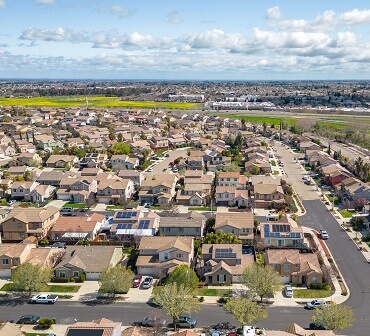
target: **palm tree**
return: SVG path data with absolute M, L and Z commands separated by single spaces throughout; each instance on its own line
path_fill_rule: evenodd
M 355 172 L 357 176 L 361 178 L 362 174 L 362 170 L 363 168 L 364 162 L 362 157 L 358 157 L 355 162 L 354 165 L 355 163 Z
M 367 162 L 363 164 L 362 169 L 362 174 L 363 180 L 364 182 L 368 182 L 370 173 L 370 164 Z

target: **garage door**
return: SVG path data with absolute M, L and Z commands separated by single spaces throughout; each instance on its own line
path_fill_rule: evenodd
M 100 274 L 101 273 L 93 272 L 86 272 L 86 280 L 95 280 L 95 281 L 99 280 Z
M 7 279 L 9 279 L 11 276 L 11 271 L 10 269 L 2 270 L 0 268 L 0 278 Z
M 290 283 L 291 281 L 290 276 L 281 276 L 281 282 L 284 284 Z

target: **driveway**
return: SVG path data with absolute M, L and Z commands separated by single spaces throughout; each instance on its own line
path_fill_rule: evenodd
M 52 201 L 46 205 L 46 207 L 51 206 L 53 206 L 60 209 L 64 206 L 63 205 L 67 203 L 67 201 L 59 200 L 54 200 Z
M 127 300 L 126 298 L 125 302 L 145 303 L 147 303 L 152 295 L 153 287 L 149 288 L 151 289 L 134 288 L 130 288 L 130 289 L 127 295 Z

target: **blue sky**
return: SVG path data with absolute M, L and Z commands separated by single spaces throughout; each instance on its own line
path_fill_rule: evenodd
M 275 1 L 227 0 L 44 0 L 0 0 L 0 78 L 80 78 L 113 79 L 222 79 L 235 80 L 316 79 L 370 79 L 370 4 L 363 0 L 341 1 L 299 1 L 283 0 Z

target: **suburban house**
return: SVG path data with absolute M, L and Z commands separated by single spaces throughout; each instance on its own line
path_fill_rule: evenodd
M 341 183 L 335 186 L 335 191 L 336 195 L 342 199 L 342 203 L 346 199 L 354 204 L 357 199 L 364 199 L 370 202 L 370 185 L 352 177 L 349 177 L 341 182 Z
M 64 168 L 69 169 L 77 165 L 79 161 L 78 157 L 74 156 L 66 155 L 50 155 L 50 156 L 46 162 L 46 166 L 48 167 L 57 168 Z
M 204 164 L 203 158 L 202 157 L 198 157 L 190 156 L 186 158 L 187 169 L 192 170 L 203 170 Z
M 237 189 L 233 186 L 216 186 L 215 196 L 216 204 L 226 206 L 233 206 L 241 208 L 251 207 L 251 203 L 249 195 L 249 191 L 244 189 Z
M 108 246 L 88 246 L 74 245 L 72 246 L 67 246 L 65 253 L 60 263 L 55 268 L 55 276 L 59 278 L 78 278 L 82 273 L 86 274 L 86 280 L 98 280 L 103 269 L 110 266 L 114 267 L 122 260 L 122 247 Z
M 312 284 L 323 282 L 323 274 L 318 259 L 318 255 L 314 253 L 300 253 L 299 250 L 291 249 L 267 249 L 265 256 L 265 263 L 273 267 L 280 274 L 282 283 L 292 283 L 295 285 L 305 285 L 308 287 Z
M 1 322 L 0 325 L 0 336 L 24 336 L 25 334 L 25 332 L 21 331 L 21 329 L 16 325 L 10 322 Z
M 260 223 L 261 241 L 265 248 L 271 247 L 280 248 L 288 247 L 303 248 L 307 248 L 307 246 L 304 242 L 304 236 L 303 229 L 297 225 L 297 223 L 292 219 L 287 217 L 275 222 Z
M 118 177 L 115 178 L 107 179 L 100 182 L 97 187 L 97 192 L 96 197 L 99 203 L 112 204 L 116 203 L 119 200 L 128 201 L 131 197 L 135 190 L 133 181 L 128 179 L 122 179 Z
M 244 164 L 245 171 L 254 174 L 271 174 L 272 172 L 271 166 L 268 160 L 258 159 L 260 158 L 255 158 L 248 161 Z
M 254 208 L 263 208 L 267 209 L 269 208 L 273 209 L 277 208 L 285 202 L 284 196 L 284 192 L 281 185 L 275 184 L 270 184 L 258 183 L 253 185 L 254 201 Z
M 141 182 L 141 188 L 139 192 L 139 201 L 142 203 L 149 202 L 155 204 L 168 204 L 172 201 L 176 194 L 175 188 L 178 177 L 174 174 L 156 174 L 158 175 L 149 176 Z
M 56 191 L 56 187 L 49 185 L 37 185 L 29 194 L 29 195 L 25 197 L 25 201 L 27 201 L 35 203 L 42 203 L 47 202 L 54 197 Z
M 42 158 L 36 153 L 32 153 L 24 152 L 26 153 L 22 153 L 14 159 L 14 163 L 18 166 L 40 166 L 42 163 Z
M 77 203 L 79 202 L 81 203 L 86 202 L 87 199 L 91 197 L 92 194 L 96 192 L 97 188 L 97 181 L 94 177 L 86 176 L 88 177 L 74 178 L 66 178 L 60 181 L 60 188 L 57 192 L 57 199 L 59 200 L 72 201 Z
M 94 320 L 90 322 L 79 322 L 75 323 L 68 327 L 66 331 L 65 336 L 88 336 L 86 335 L 93 336 L 122 336 L 122 322 L 114 322 L 105 318 L 100 319 Z M 138 336 L 137 334 L 132 336 Z
M 151 211 L 135 210 L 123 210 L 121 211 L 116 211 L 112 219 L 113 224 L 110 228 L 110 238 L 114 239 L 118 239 L 122 241 L 133 241 L 135 238 L 143 236 L 154 236 L 158 231 L 159 226 L 160 216 L 155 213 Z
M 194 211 L 189 213 L 182 216 L 169 216 L 161 216 L 159 226 L 159 234 L 165 236 L 182 236 L 203 237 L 203 233 L 205 225 L 205 217 L 202 215 L 196 215 Z
M 56 148 L 64 148 L 64 144 L 59 140 L 55 140 L 52 136 L 45 134 L 41 134 L 43 135 L 37 135 L 36 134 L 35 139 L 37 143 L 37 148 L 44 150 L 48 150 L 52 151 Z
M 321 146 L 311 141 L 303 141 L 305 142 L 300 142 L 298 145 L 299 150 L 303 151 L 304 153 L 307 150 L 321 150 Z
M 184 183 L 184 187 L 178 190 L 176 200 L 178 204 L 185 205 L 195 205 L 193 206 L 206 205 L 210 200 L 211 192 L 212 188 L 213 176 L 211 175 L 204 175 L 203 171 L 195 170 L 187 170 L 185 173 Z M 195 174 L 191 174 L 193 171 Z
M 8 175 L 12 177 L 19 176 L 23 176 L 28 170 L 29 172 L 29 168 L 25 166 L 11 166 L 7 171 Z
M 150 147 L 154 150 L 156 150 L 168 148 L 169 144 L 168 139 L 167 137 L 155 136 L 154 136 L 150 139 L 149 144 L 150 142 Z
M 253 234 L 254 226 L 254 218 L 253 213 L 249 212 L 237 212 L 233 213 L 229 212 L 227 213 L 216 213 L 215 226 L 216 232 L 220 230 L 224 232 L 233 234 L 242 240 L 243 244 L 253 245 L 254 240 L 254 232 Z
M 230 187 L 228 186 L 234 187 L 237 189 L 246 189 L 247 187 L 247 177 L 244 175 L 242 175 L 238 172 L 221 172 L 223 173 L 219 173 L 218 180 L 218 186 L 225 187 Z
M 221 285 L 219 284 L 230 285 L 233 283 L 240 283 L 240 276 L 245 268 L 253 264 L 254 260 L 253 255 L 243 254 L 243 249 L 242 244 L 203 244 L 202 247 L 202 264 L 201 262 L 202 275 L 205 279 L 205 283 L 208 285 Z
M 71 216 L 62 216 L 57 219 L 54 223 L 52 228 L 49 233 L 50 239 L 53 240 L 71 241 L 86 240 L 94 240 L 97 236 L 101 227 L 106 224 L 107 220 L 105 216 L 101 214 L 97 213 L 92 213 L 94 214 L 83 216 L 77 216 L 79 217 Z
M 8 215 L 2 224 L 4 241 L 21 241 L 28 237 L 33 236 L 40 239 L 47 237 L 48 233 L 55 222 L 59 217 L 59 208 L 52 206 L 39 208 L 13 208 Z
M 21 200 L 28 200 L 31 193 L 39 184 L 38 182 L 32 181 L 16 181 L 12 184 L 11 193 L 11 197 L 12 199 Z
M 36 181 L 42 185 L 50 185 L 56 187 L 60 187 L 60 185 L 61 181 L 65 179 L 70 177 L 75 178 L 77 177 L 77 174 L 73 172 L 65 172 L 58 170 L 54 170 L 52 171 L 43 171 L 37 176 L 36 177 Z
M 153 237 L 142 237 L 139 246 L 139 255 L 136 263 L 138 275 L 150 275 L 159 277 L 165 275 L 173 270 L 178 266 L 184 264 L 191 266 L 193 265 L 194 251 L 194 237 L 169 237 L 155 236 Z
M 79 164 L 81 168 L 87 167 L 90 168 L 96 168 L 100 167 L 104 165 L 107 159 L 107 155 L 106 154 L 96 153 L 87 153 L 86 156 L 79 161 Z
M 113 155 L 110 161 L 112 169 L 116 170 L 117 169 L 126 169 L 133 170 L 139 166 L 139 159 L 130 157 L 127 155 Z
M 133 181 L 135 187 L 142 185 L 141 184 L 141 183 L 144 179 L 144 175 L 142 172 L 134 170 L 120 170 L 117 175 L 122 178 L 125 179 L 129 179 Z
M 29 263 L 36 264 L 43 266 L 53 267 L 55 263 L 58 259 L 60 255 L 56 249 L 45 249 L 37 248 L 35 243 L 28 243 L 27 241 L 23 241 L 20 243 L 4 243 L 0 244 L 0 278 L 9 278 L 18 265 L 29 262 Z

